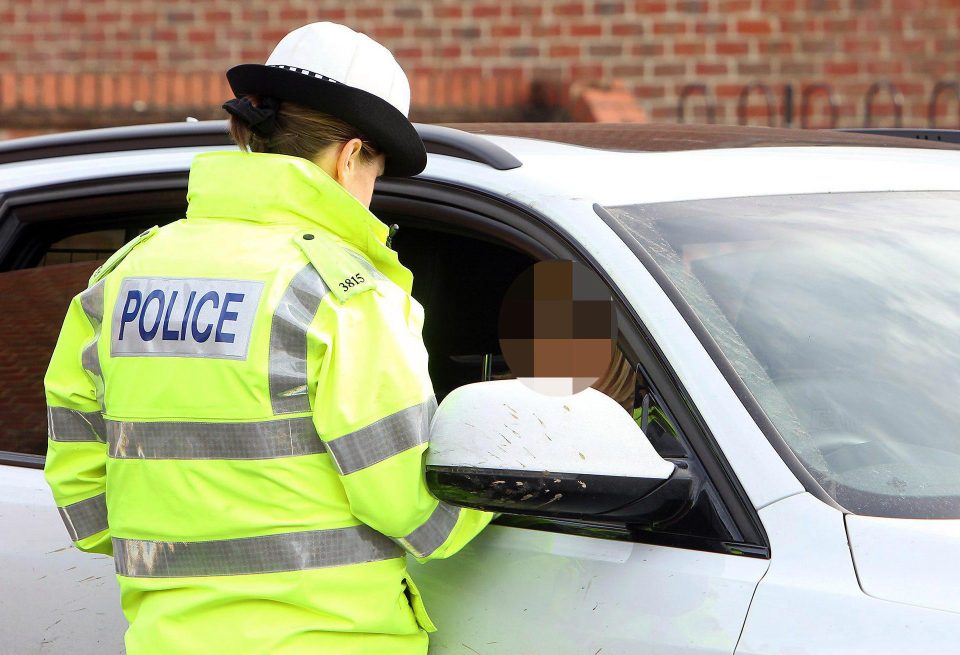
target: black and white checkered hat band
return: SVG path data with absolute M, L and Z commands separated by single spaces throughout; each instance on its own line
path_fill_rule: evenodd
M 339 81 L 321 74 L 309 70 L 287 65 L 278 65 L 274 64 L 268 66 L 279 68 L 296 72 L 325 81 L 336 83 L 340 83 Z

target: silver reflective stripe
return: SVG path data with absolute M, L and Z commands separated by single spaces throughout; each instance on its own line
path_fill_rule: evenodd
M 81 354 L 81 364 L 93 377 L 98 401 L 103 409 L 103 383 L 98 351 L 98 344 L 100 335 L 104 309 L 104 290 L 105 280 L 102 280 L 80 294 L 81 306 L 93 328 L 94 334 L 92 341 L 85 346 Z
M 344 528 L 280 534 L 236 539 L 195 542 L 164 542 L 114 538 L 113 545 L 116 569 L 119 575 L 131 577 L 170 577 L 225 576 L 270 573 L 332 567 L 391 559 L 401 557 L 403 553 L 390 539 L 364 525 Z
M 340 473 L 346 475 L 363 469 L 409 449 L 428 440 L 430 423 L 437 406 L 435 398 L 431 397 L 427 401 L 400 411 L 386 417 L 361 429 L 327 442 L 327 447 Z
M 78 541 L 96 534 L 108 528 L 106 499 L 104 493 L 67 506 L 58 508 L 61 517 L 72 540 Z
M 59 442 L 106 442 L 106 430 L 103 417 L 100 412 L 82 412 L 62 407 L 56 407 L 48 406 L 48 435 L 51 440 Z
M 426 557 L 430 555 L 445 542 L 454 529 L 460 514 L 460 508 L 446 503 L 440 502 L 427 521 L 407 536 L 396 540 L 405 548 L 417 557 Z
M 182 460 L 227 459 L 243 460 L 291 457 L 323 453 L 325 448 L 317 433 L 310 417 L 242 423 L 164 422 L 129 422 L 106 420 L 110 457 L 120 459 L 175 459 Z
M 307 392 L 307 332 L 319 308 L 322 299 L 329 291 L 314 267 L 308 264 L 292 278 L 279 303 L 272 318 L 270 338 L 268 380 L 272 406 L 274 414 L 309 412 L 311 408 Z

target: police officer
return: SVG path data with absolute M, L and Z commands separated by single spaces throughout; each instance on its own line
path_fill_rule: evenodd
M 491 515 L 437 502 L 425 486 L 422 463 L 434 401 L 421 334 L 422 308 L 410 295 L 412 276 L 387 245 L 388 229 L 367 210 L 377 175 L 418 174 L 427 162 L 423 144 L 407 119 L 410 85 L 387 49 L 341 25 L 315 22 L 283 37 L 265 65 L 243 64 L 226 73 L 236 98 L 225 104 L 241 152 L 210 152 L 195 157 L 190 174 L 186 219 L 147 232 L 107 260 L 71 305 L 45 379 L 49 416 L 49 447 L 45 473 L 70 535 L 80 550 L 114 555 L 128 631 L 127 654 L 425 653 L 432 624 L 405 566 L 405 552 L 421 560 L 453 555 L 485 526 Z

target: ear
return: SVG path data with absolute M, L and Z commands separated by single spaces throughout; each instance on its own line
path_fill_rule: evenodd
M 359 154 L 362 148 L 363 143 L 359 138 L 354 138 L 344 144 L 339 153 L 336 164 L 337 180 L 342 184 L 354 174 L 359 164 Z

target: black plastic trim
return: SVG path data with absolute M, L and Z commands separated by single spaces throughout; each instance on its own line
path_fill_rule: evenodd
M 719 540 L 659 530 L 639 530 L 622 524 L 564 519 L 543 519 L 532 516 L 513 514 L 504 514 L 493 520 L 496 525 L 601 539 L 639 543 L 666 547 L 764 559 L 770 559 L 770 549 L 766 546 L 727 540 Z
M 414 124 L 423 141 L 428 153 L 451 156 L 484 164 L 498 170 L 510 170 L 521 167 L 522 162 L 506 150 L 481 136 L 452 128 L 435 125 L 421 124 Z
M 219 120 L 116 127 L 29 137 L 0 142 L 0 164 L 4 164 L 75 155 L 101 154 L 128 151 L 184 147 L 229 146 L 234 144 L 228 133 L 228 120 Z M 453 128 L 417 123 L 415 127 L 423 142 L 428 153 L 451 156 L 484 164 L 499 170 L 508 170 L 520 167 L 522 163 L 506 150 L 481 136 Z
M 915 140 L 930 141 L 960 144 L 960 130 L 942 129 L 906 128 L 843 128 L 835 131 L 882 136 L 906 138 Z
M 610 520 L 651 524 L 673 516 L 682 511 L 684 505 L 692 506 L 691 494 L 692 482 L 681 469 L 675 469 L 668 480 L 620 476 L 592 475 L 523 470 L 507 470 L 427 464 L 426 471 L 428 486 L 437 498 L 462 506 L 491 511 L 564 518 Z M 648 496 L 663 496 L 664 500 L 640 505 Z
M 652 383 L 664 397 L 665 404 L 673 409 L 680 428 L 687 435 L 695 434 L 699 437 L 691 440 L 691 447 L 715 487 L 740 534 L 740 539 L 731 541 L 738 544 L 738 550 L 756 549 L 769 558 L 769 541 L 756 511 L 676 374 L 638 315 L 594 258 L 580 248 L 574 239 L 546 215 L 514 200 L 472 187 L 447 181 L 421 178 L 409 180 L 383 180 L 378 183 L 378 192 L 384 196 L 400 196 L 437 206 L 454 207 L 490 218 L 533 236 L 557 258 L 578 258 L 596 270 L 614 292 L 616 301 L 631 319 L 629 326 L 637 332 L 641 359 L 655 365 L 646 372 Z M 657 540 L 645 532 L 643 539 L 647 544 Z M 682 535 L 688 541 L 697 541 L 702 538 Z
M 45 460 L 45 457 L 41 455 L 19 453 L 8 451 L 0 451 L 0 465 L 11 465 L 26 468 L 43 469 Z
M 232 145 L 232 141 L 227 130 L 227 121 L 221 120 L 127 126 L 68 132 L 15 139 L 0 143 L 0 164 L 29 161 L 65 156 L 107 153 L 162 148 L 217 146 Z
M 669 278 L 657 265 L 653 259 L 623 226 L 600 205 L 595 203 L 594 209 L 598 215 L 634 253 L 666 294 L 703 346 L 769 442 L 808 492 L 835 509 L 846 512 L 822 487 L 803 465 L 766 415 L 758 403 L 693 310 L 683 299 L 682 295 Z

